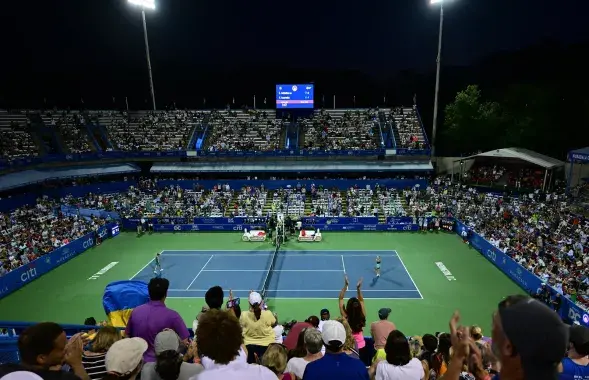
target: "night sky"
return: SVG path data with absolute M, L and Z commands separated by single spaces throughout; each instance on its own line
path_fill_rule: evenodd
M 429 6 L 429 0 L 309 1 L 286 2 L 222 0 L 218 1 L 176 0 L 157 0 L 157 11 L 146 14 L 154 69 L 172 64 L 181 64 L 185 70 L 197 70 L 204 65 L 229 71 L 253 65 L 278 66 L 296 69 L 356 69 L 378 78 L 406 69 L 427 72 L 435 68 L 439 15 L 439 7 Z M 140 11 L 123 0 L 34 0 L 30 1 L 11 1 L 4 5 L 0 17 L 0 29 L 5 38 L 0 79 L 12 78 L 30 73 L 49 75 L 55 72 L 82 72 L 80 77 L 83 83 L 85 66 L 90 74 L 98 71 L 116 76 L 123 68 L 145 70 L 144 51 Z M 589 4 L 580 0 L 558 2 L 543 0 L 448 0 L 445 6 L 444 65 L 469 65 L 498 51 L 519 49 L 549 40 L 566 44 L 589 40 L 589 29 L 586 22 Z M 155 82 L 163 77 L 159 71 Z

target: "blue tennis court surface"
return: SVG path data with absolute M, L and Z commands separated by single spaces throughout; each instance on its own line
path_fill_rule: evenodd
M 232 289 L 236 297 L 247 297 L 250 290 L 261 291 L 267 276 L 269 281 L 266 290 L 267 298 L 323 298 L 336 299 L 343 285 L 344 274 L 348 275 L 350 282 L 350 289 L 345 296 L 349 297 L 355 294 L 355 284 L 360 277 L 364 279 L 363 292 L 365 299 L 419 299 L 423 298 L 401 259 L 395 250 L 339 251 L 318 250 L 304 251 L 295 251 L 281 250 L 277 253 L 274 269 L 268 273 L 274 251 L 251 251 L 167 250 L 162 252 L 163 277 L 170 280 L 169 298 L 192 298 L 203 297 L 206 290 L 215 285 L 219 285 L 226 290 Z M 154 276 L 152 260 L 131 278 L 148 282 Z M 381 277 L 376 279 L 374 274 L 375 258 L 380 255 L 382 259 Z

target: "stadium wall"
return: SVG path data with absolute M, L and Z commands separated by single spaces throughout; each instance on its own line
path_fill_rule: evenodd
M 520 265 L 507 255 L 476 233 L 472 232 L 469 241 L 471 245 L 489 261 L 493 264 L 520 287 L 529 293 L 536 294 L 541 287 L 543 281 Z M 577 322 L 585 326 L 589 327 L 589 313 L 575 304 L 568 298 L 562 297 L 562 305 L 560 311 L 562 319 L 571 323 Z M 462 222 L 456 221 L 456 227 L 455 231 L 460 235 L 463 230 L 467 228 Z M 550 290 L 553 296 L 558 293 L 554 288 L 550 287 Z
M 57 249 L 46 255 L 42 256 L 28 264 L 20 267 L 0 277 L 0 299 L 3 298 L 45 274 L 70 260 L 90 248 L 95 247 L 97 238 L 106 239 L 118 235 L 119 231 L 119 226 L 115 223 L 110 223 L 100 228 L 95 232 L 89 233 L 78 239 L 73 241 L 66 245 Z

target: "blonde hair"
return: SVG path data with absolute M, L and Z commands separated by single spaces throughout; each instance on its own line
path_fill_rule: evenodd
M 104 326 L 99 329 L 96 335 L 92 344 L 92 351 L 98 353 L 107 352 L 110 347 L 117 341 L 121 339 L 121 335 L 120 331 L 116 328 L 112 326 Z
M 352 331 L 351 327 L 348 322 L 345 318 L 340 317 L 336 319 L 336 320 L 341 323 L 344 327 L 346 332 L 346 340 L 343 346 L 343 350 L 345 351 L 349 351 L 354 349 L 355 347 L 355 341 L 352 335 Z
M 282 374 L 285 370 L 287 365 L 287 353 L 286 349 L 282 344 L 274 343 L 269 345 L 261 360 L 261 364 L 269 369 L 274 373 L 278 375 Z

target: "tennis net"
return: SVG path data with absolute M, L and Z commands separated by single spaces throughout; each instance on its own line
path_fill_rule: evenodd
M 270 261 L 270 265 L 262 286 L 262 290 L 261 293 L 263 299 L 265 300 L 266 298 L 268 287 L 272 277 L 272 275 L 274 271 L 278 253 L 280 248 L 280 239 L 277 239 L 276 248 L 272 256 Z

